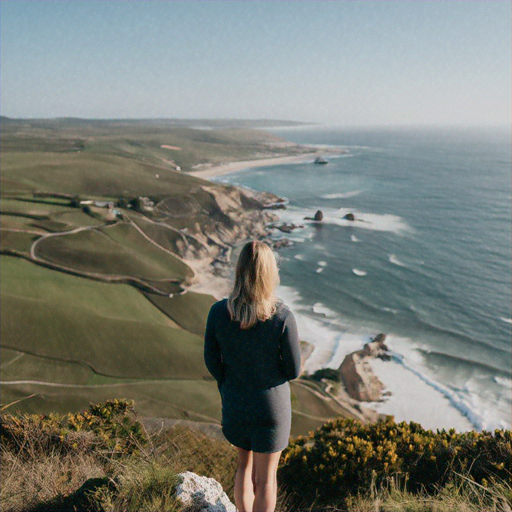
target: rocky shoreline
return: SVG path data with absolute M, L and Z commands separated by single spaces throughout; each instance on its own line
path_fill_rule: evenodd
M 233 270 L 231 260 L 233 251 L 248 240 L 254 238 L 265 241 L 275 249 L 291 243 L 286 237 L 275 241 L 271 235 L 277 230 L 286 233 L 298 227 L 279 223 L 279 219 L 274 210 L 286 208 L 286 201 L 271 192 L 258 192 L 238 187 L 213 185 L 200 187 L 211 195 L 215 202 L 213 210 L 217 212 L 217 220 L 214 224 L 212 232 L 195 233 L 194 237 L 199 239 L 208 250 L 197 250 L 197 246 L 191 247 L 182 246 L 182 258 L 195 270 L 196 278 L 186 289 L 195 292 L 209 294 L 219 300 L 229 294 Z M 388 357 L 384 334 L 379 334 L 360 350 L 347 355 L 338 369 L 321 369 L 311 375 L 305 374 L 298 379 L 304 383 L 315 384 L 317 391 L 334 400 L 347 411 L 348 415 L 367 423 L 375 422 L 384 416 L 363 404 L 381 400 L 384 395 L 384 386 L 374 374 L 370 363 L 371 359 L 377 357 L 384 358 Z M 304 363 L 314 350 L 313 345 L 304 340 L 301 345 L 303 359 Z

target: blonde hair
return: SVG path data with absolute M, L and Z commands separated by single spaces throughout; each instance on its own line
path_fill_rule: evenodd
M 239 321 L 241 329 L 249 329 L 259 321 L 264 321 L 272 317 L 276 311 L 278 299 L 274 296 L 274 291 L 279 282 L 279 274 L 276 259 L 270 247 L 262 241 L 251 241 L 244 246 L 237 261 L 233 290 L 229 296 L 227 306 L 232 321 Z

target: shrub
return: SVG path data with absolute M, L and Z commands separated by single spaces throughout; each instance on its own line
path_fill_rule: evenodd
M 466 474 L 478 484 L 485 486 L 497 479 L 505 481 L 509 479 L 512 459 L 511 431 L 457 433 L 453 430 L 432 432 L 415 423 L 396 423 L 391 419 L 368 425 L 349 419 L 336 419 L 328 422 L 309 435 L 300 437 L 286 449 L 279 472 L 280 478 L 287 491 L 311 502 L 327 504 L 340 503 L 344 496 L 367 491 L 373 483 L 377 488 L 393 476 L 403 480 L 407 490 L 414 492 L 422 490 L 431 494 L 452 480 L 456 474 Z
M 114 399 L 101 404 L 91 404 L 88 411 L 62 415 L 52 414 L 47 415 L 37 414 L 25 414 L 20 416 L 4 414 L 0 417 L 0 437 L 2 445 L 21 456 L 33 457 L 43 453 L 56 453 L 65 454 L 74 452 L 87 453 L 96 453 L 107 452 L 111 455 L 119 454 L 123 455 L 133 453 L 146 443 L 146 438 L 141 424 L 137 421 L 132 401 Z

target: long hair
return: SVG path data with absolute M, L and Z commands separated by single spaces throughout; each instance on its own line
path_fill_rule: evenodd
M 279 274 L 276 259 L 270 247 L 262 241 L 251 241 L 244 246 L 237 261 L 233 290 L 229 296 L 227 306 L 232 321 L 239 321 L 241 329 L 249 329 L 259 321 L 264 321 L 272 317 L 276 311 L 277 299 L 274 295 L 274 291 L 279 282 Z

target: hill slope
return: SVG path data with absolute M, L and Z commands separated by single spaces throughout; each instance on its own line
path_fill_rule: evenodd
M 32 398 L 17 403 L 12 410 L 36 412 L 75 411 L 93 402 L 119 397 L 134 398 L 142 415 L 216 422 L 220 421 L 220 402 L 217 389 L 204 367 L 202 354 L 204 323 L 214 297 L 189 291 L 203 268 L 216 272 L 210 263 L 229 261 L 232 246 L 253 237 L 265 236 L 275 216 L 265 208 L 265 198 L 241 189 L 211 183 L 176 170 L 191 169 L 194 165 L 280 154 L 296 154 L 308 150 L 259 131 L 232 129 L 199 130 L 167 123 L 63 120 L 22 121 L 10 120 L 2 126 L 1 270 L 2 274 L 1 371 L 3 404 L 34 394 Z M 293 383 L 294 433 L 303 433 L 336 415 L 356 417 L 358 412 L 345 408 L 313 382 Z

